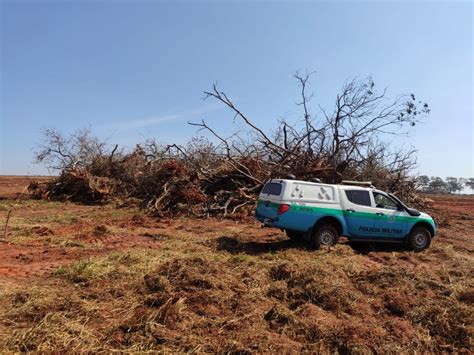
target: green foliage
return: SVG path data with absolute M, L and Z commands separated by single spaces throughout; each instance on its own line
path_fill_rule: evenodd
M 416 178 L 416 182 L 420 191 L 431 193 L 457 193 L 461 192 L 465 188 L 474 189 L 474 178 L 468 178 L 447 177 L 444 181 L 442 178 L 435 176 L 430 177 L 426 175 L 421 175 Z

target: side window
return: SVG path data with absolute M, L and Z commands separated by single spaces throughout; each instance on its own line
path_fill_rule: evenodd
M 360 190 L 345 190 L 346 195 L 349 201 L 350 201 L 355 204 L 366 206 L 371 206 L 371 202 L 369 193 L 368 191 Z
M 396 210 L 398 209 L 398 207 L 395 201 L 394 201 L 390 198 L 389 197 L 379 193 L 374 192 L 374 198 L 376 206 L 376 207 L 381 208 Z

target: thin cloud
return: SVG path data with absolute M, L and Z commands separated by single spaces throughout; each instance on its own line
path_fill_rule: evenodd
M 174 114 L 170 114 L 159 116 L 153 116 L 140 119 L 136 119 L 127 121 L 121 121 L 111 122 L 103 126 L 103 128 L 110 129 L 120 130 L 142 128 L 157 125 L 164 122 L 174 121 L 182 119 L 188 119 L 215 111 L 223 107 L 217 104 L 209 105 L 203 107 L 190 110 L 184 111 Z
M 120 122 L 113 124 L 114 128 L 120 129 L 141 128 L 156 125 L 163 122 L 176 120 L 184 117 L 182 114 L 173 114 L 175 115 L 170 115 L 151 117 L 146 118 Z

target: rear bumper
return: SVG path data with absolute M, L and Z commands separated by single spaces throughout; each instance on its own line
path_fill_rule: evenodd
M 272 226 L 279 221 L 279 219 L 278 217 L 270 218 L 263 215 L 257 212 L 256 212 L 255 216 L 257 219 L 257 220 L 266 225 L 271 226 Z

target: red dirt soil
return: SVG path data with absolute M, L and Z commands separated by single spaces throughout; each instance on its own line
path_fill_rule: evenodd
M 6 243 L 0 243 L 0 279 L 4 277 L 11 278 L 19 277 L 38 276 L 49 274 L 60 266 L 65 265 L 77 260 L 108 253 L 114 250 L 124 250 L 132 248 L 147 248 L 156 249 L 160 247 L 160 243 L 152 239 L 140 236 L 136 236 L 125 240 L 119 236 L 109 236 L 99 239 L 93 236 L 87 236 L 90 242 L 95 242 L 100 241 L 104 246 L 98 250 L 76 249 L 73 250 L 59 246 L 46 246 L 42 243 L 33 243 L 19 246 Z
M 131 225 L 135 221 L 129 217 L 112 219 L 106 215 L 93 221 L 80 217 L 88 216 L 104 209 L 100 207 L 75 205 L 67 203 L 61 204 L 48 203 L 43 201 L 28 200 L 27 186 L 31 181 L 49 179 L 44 177 L 0 176 L 0 199 L 8 204 L 0 212 L 0 280 L 20 278 L 49 274 L 58 267 L 72 262 L 81 259 L 108 253 L 114 250 L 124 250 L 132 248 L 147 248 L 156 249 L 160 247 L 160 243 L 155 239 L 140 235 L 124 235 L 120 233 L 111 233 L 105 224 Z M 45 223 L 54 216 L 60 218 L 63 214 L 67 214 L 79 217 L 73 223 L 56 223 L 52 226 L 36 225 L 21 229 L 20 236 L 22 232 L 30 237 L 26 241 L 17 242 L 14 230 L 24 225 L 30 225 L 31 217 L 40 222 L 44 219 Z M 95 248 L 67 248 L 59 243 L 65 236 L 73 236 L 72 240 L 86 245 L 93 245 Z M 11 216 L 4 236 L 6 219 L 10 210 Z M 149 221 L 146 217 L 137 216 L 142 222 Z

